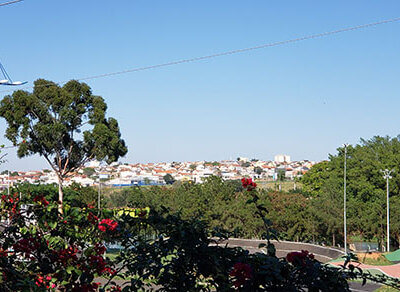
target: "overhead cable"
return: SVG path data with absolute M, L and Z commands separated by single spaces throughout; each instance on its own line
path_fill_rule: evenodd
M 0 6 L 4 6 L 20 2 L 24 1 L 22 0 L 13 0 L 15 1 L 3 2 L 5 3 L 0 3 Z
M 320 38 L 328 36 L 345 32 L 353 31 L 361 29 L 400 21 L 400 17 L 397 17 L 371 23 L 348 27 L 331 31 L 309 35 L 291 39 L 287 40 L 268 43 L 256 46 L 239 49 L 231 50 L 209 55 L 184 59 L 153 65 L 141 67 L 138 67 L 121 71 L 106 73 L 103 74 L 77 78 L 74 80 L 82 81 L 103 78 L 111 76 L 125 74 L 135 72 L 142 71 L 164 67 L 186 63 L 189 63 L 224 56 L 236 54 L 265 48 L 272 47 L 313 39 Z M 63 81 L 56 84 L 63 84 L 69 81 Z M 8 92 L 13 90 L 5 90 L 0 92 Z M 46 86 L 45 84 L 40 86 Z M 33 88 L 31 87 L 25 87 L 28 88 Z

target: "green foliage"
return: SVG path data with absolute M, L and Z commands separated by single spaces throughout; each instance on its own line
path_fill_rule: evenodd
M 3 175 L 7 175 L 9 174 L 11 176 L 17 176 L 19 175 L 18 172 L 14 171 L 11 171 L 5 170 L 0 173 Z
M 285 172 L 287 172 L 283 169 L 278 169 L 277 172 L 277 180 L 280 181 L 285 181 L 286 179 Z
M 8 219 L 9 224 L 3 226 L 1 231 L 0 254 L 0 291 L 94 291 L 97 286 L 94 282 L 94 277 L 107 276 L 113 276 L 115 272 L 112 263 L 104 260 L 103 256 L 105 249 L 102 242 L 109 242 L 115 239 L 118 233 L 106 227 L 104 231 L 99 227 L 101 222 L 96 216 L 99 210 L 75 207 L 65 204 L 62 218 L 59 213 L 57 204 L 48 202 L 45 196 L 24 193 L 21 200 L 15 195 L 2 195 L 0 203 L 0 217 Z M 102 215 L 109 216 L 113 214 L 104 210 Z M 108 223 L 119 224 L 112 220 Z
M 94 188 L 90 187 L 83 187 L 78 184 L 74 183 L 70 186 L 64 188 L 65 202 L 69 205 L 75 207 L 82 207 L 88 205 L 86 204 L 96 205 L 95 202 L 97 202 L 97 192 Z M 11 193 L 19 193 L 23 196 L 33 197 L 41 195 L 45 196 L 48 200 L 53 201 L 57 201 L 58 192 L 58 188 L 55 184 L 37 185 L 26 183 L 20 184 L 11 189 Z
M 0 165 L 4 163 L 6 160 L 3 158 L 5 158 L 7 154 L 2 154 L 1 149 L 4 148 L 4 145 L 0 145 Z
M 315 164 L 301 179 L 302 184 L 303 182 L 303 190 L 315 196 L 319 195 L 321 193 L 321 189 L 325 182 L 325 181 L 329 176 L 329 162 L 327 161 L 322 161 L 322 162 Z
M 126 280 L 123 291 L 143 291 L 151 287 L 157 287 L 158 291 L 341 291 L 349 291 L 347 280 L 352 279 L 371 280 L 400 288 L 400 281 L 382 276 L 375 277 L 349 264 L 350 256 L 342 267 L 336 268 L 322 264 L 306 251 L 290 253 L 286 258 L 277 258 L 271 239 L 276 239 L 276 233 L 267 215 L 271 212 L 270 207 L 262 198 L 266 194 L 255 189 L 248 189 L 240 194 L 247 200 L 240 205 L 251 210 L 253 216 L 261 222 L 260 235 L 267 241 L 259 246 L 264 252 L 251 253 L 239 247 L 229 247 L 224 243 L 229 234 L 219 228 L 212 228 L 206 221 L 193 217 L 184 219 L 181 212 L 174 213 L 160 205 L 159 210 L 139 209 L 96 210 L 91 207 L 75 207 L 65 203 L 62 217 L 56 203 L 48 203 L 47 198 L 34 192 L 43 192 L 49 195 L 57 191 L 49 186 L 39 186 L 22 195 L 21 202 L 16 195 L 2 195 L 0 203 L 0 217 L 9 218 L 10 223 L 0 231 L 3 239 L 0 243 L 0 291 L 98 291 L 119 291 L 113 287 L 116 276 Z M 191 184 L 179 185 L 178 189 L 194 192 L 201 191 L 212 193 L 222 187 L 219 200 L 230 200 L 223 195 L 235 185 L 225 184 L 220 178 L 212 177 L 206 182 L 205 190 L 193 189 Z M 117 256 L 105 258 L 105 243 L 119 242 L 123 248 Z M 100 276 L 107 280 L 100 288 L 96 283 Z M 172 188 L 152 188 L 166 194 Z
M 250 167 L 251 165 L 251 163 L 247 161 L 248 162 L 242 162 L 241 165 L 243 167 Z
M 62 183 L 66 176 L 79 168 L 91 159 L 104 160 L 108 163 L 114 162 L 120 157 L 125 155 L 127 151 L 124 140 L 122 140 L 117 121 L 112 118 L 106 118 L 107 105 L 102 97 L 93 95 L 90 88 L 87 84 L 72 80 L 61 87 L 55 83 L 42 79 L 37 79 L 34 84 L 34 88 L 32 94 L 26 91 L 18 90 L 2 99 L 0 105 L 0 116 L 7 121 L 6 137 L 18 148 L 17 153 L 20 158 L 36 154 L 44 157 L 58 176 L 60 189 L 59 200 L 61 205 L 63 200 Z
M 400 193 L 400 144 L 399 137 L 392 138 L 376 136 L 368 140 L 361 139 L 360 144 L 347 147 L 347 167 L 348 231 L 367 239 L 377 238 L 380 245 L 384 242 L 386 223 L 386 182 L 382 174 L 381 169 L 394 169 L 390 182 L 390 199 L 393 219 L 391 219 L 391 241 L 400 247 L 400 227 L 395 218 L 399 218 L 399 212 L 400 202 L 398 198 Z M 343 218 L 343 187 L 344 165 L 344 148 L 338 148 L 338 154 L 329 156 L 329 161 L 325 161 L 315 165 L 302 178 L 303 187 L 305 191 L 315 198 L 318 215 L 328 228 L 328 233 L 337 234 L 342 227 L 340 222 Z
M 265 229 L 263 220 L 254 215 L 256 211 L 254 206 L 246 203 L 248 199 L 248 192 L 244 190 L 240 181 L 223 181 L 220 177 L 209 177 L 203 184 L 184 183 L 170 187 L 161 186 L 124 188 L 120 191 L 111 194 L 106 203 L 109 207 L 121 207 L 126 206 L 138 208 L 149 206 L 152 210 L 161 211 L 165 206 L 171 215 L 179 212 L 183 219 L 197 218 L 206 222 L 211 229 L 218 228 L 226 230 L 232 237 L 255 238 L 261 238 Z M 313 225 L 316 221 L 306 221 L 310 212 L 308 199 L 300 194 L 269 193 L 265 190 L 259 190 L 259 202 L 269 209 L 268 219 L 274 222 L 273 226 L 279 233 L 280 239 L 294 240 L 298 239 L 307 240 L 313 240 L 309 235 Z M 315 239 L 319 238 L 315 235 Z
M 83 171 L 84 175 L 89 176 L 89 177 L 93 175 L 96 172 L 94 168 L 88 167 L 84 168 Z
M 254 172 L 258 174 L 259 175 L 260 175 L 264 172 L 262 168 L 258 166 L 254 168 Z
M 175 180 L 172 175 L 168 173 L 169 174 L 164 175 L 163 178 L 166 184 L 172 184 L 176 181 Z

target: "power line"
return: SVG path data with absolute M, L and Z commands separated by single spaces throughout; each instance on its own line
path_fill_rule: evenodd
M 345 32 L 353 31 L 361 29 L 400 21 L 400 17 L 397 17 L 376 22 L 354 26 L 344 28 L 326 32 L 309 35 L 287 40 L 263 44 L 261 45 L 245 48 L 227 51 L 222 52 L 214 54 L 191 58 L 183 59 L 175 61 L 153 65 L 128 69 L 126 70 L 102 74 L 79 78 L 74 80 L 82 81 L 94 79 L 103 78 L 111 76 L 124 74 L 141 71 L 176 65 L 185 63 L 189 63 L 224 56 L 236 54 L 265 48 L 272 47 L 313 39 L 320 38 L 328 36 Z M 58 84 L 62 84 L 68 82 L 69 80 L 66 81 L 58 82 Z M 0 92 L 9 92 L 14 90 L 5 90 Z M 24 89 L 31 88 L 33 87 L 27 87 Z M 45 84 L 40 86 L 46 86 Z
M 4 3 L 0 3 L 0 6 L 4 6 L 20 2 L 24 1 L 22 0 L 15 0 L 13 1 L 6 2 Z

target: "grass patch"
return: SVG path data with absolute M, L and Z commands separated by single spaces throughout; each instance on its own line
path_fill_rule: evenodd
M 392 265 L 394 264 L 387 259 L 385 258 L 383 254 L 374 253 L 368 254 L 370 253 L 365 253 L 361 254 L 357 254 L 358 258 L 361 263 L 369 265 L 382 266 Z
M 120 253 L 118 250 L 114 250 L 112 251 L 106 252 L 105 257 L 111 259 L 109 260 L 114 261 L 116 258 Z
M 396 289 L 391 287 L 385 286 L 383 286 L 375 290 L 375 292 L 390 292 L 399 291 Z

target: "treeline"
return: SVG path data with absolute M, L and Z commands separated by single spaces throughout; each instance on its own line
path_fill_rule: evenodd
M 350 243 L 352 238 L 368 241 L 377 241 L 382 248 L 386 240 L 386 181 L 381 170 L 388 169 L 392 171 L 390 182 L 390 233 L 391 245 L 397 248 L 400 244 L 400 137 L 393 138 L 376 136 L 368 140 L 361 139 L 360 144 L 347 147 L 347 211 L 347 230 Z M 344 151 L 344 147 L 339 147 L 335 155 L 330 155 L 328 160 L 315 165 L 302 179 L 303 190 L 288 192 L 276 192 L 272 190 L 259 190 L 261 199 L 268 208 L 268 215 L 282 240 L 293 240 L 315 242 L 343 246 Z M 224 181 L 216 177 L 211 177 L 203 184 L 182 183 L 169 187 L 135 188 L 126 189 L 110 194 L 108 204 L 112 206 L 151 207 L 156 209 L 167 207 L 172 213 L 179 212 L 186 218 L 198 217 L 207 221 L 214 227 L 219 227 L 229 230 L 233 236 L 252 238 L 260 237 L 263 224 L 256 219 L 251 205 L 245 205 L 249 195 L 243 190 L 239 181 Z
M 382 171 L 387 169 L 392 171 L 389 182 L 390 204 L 390 232 L 391 246 L 400 247 L 400 199 L 399 195 L 400 187 L 400 143 L 399 136 L 393 138 L 376 136 L 368 140 L 361 139 L 358 145 L 347 147 L 347 180 L 347 227 L 348 233 L 366 240 L 376 239 L 382 248 L 386 237 L 386 214 L 387 210 L 386 197 L 386 180 Z M 331 155 L 328 160 L 315 165 L 302 179 L 304 190 L 314 202 L 322 202 L 321 207 L 332 218 L 331 229 L 342 233 L 343 227 L 344 165 L 345 152 L 343 147 L 339 147 L 336 155 Z
M 202 184 L 194 184 L 189 182 L 175 184 L 170 187 L 135 187 L 122 189 L 118 192 L 111 193 L 107 200 L 107 206 L 112 207 L 128 206 L 133 207 L 144 207 L 148 206 L 156 210 L 166 209 L 172 214 L 180 213 L 184 219 L 197 218 L 204 220 L 209 223 L 210 228 L 221 228 L 230 232 L 232 237 L 253 238 L 260 238 L 264 231 L 262 222 L 254 215 L 256 211 L 253 205 L 245 203 L 250 199 L 247 191 L 243 189 L 240 181 L 224 181 L 218 177 L 210 177 Z M 259 190 L 260 202 L 268 208 L 268 218 L 272 221 L 273 227 L 278 233 L 279 239 L 286 240 L 316 242 L 335 245 L 342 240 L 342 234 L 340 230 L 340 206 L 338 206 L 338 214 L 335 213 L 335 208 L 332 201 L 326 201 L 322 199 L 313 199 L 307 195 L 297 192 L 277 192 L 270 190 Z
M 209 178 L 202 184 L 196 184 L 189 182 L 182 183 L 178 182 L 170 186 L 135 187 L 107 190 L 102 193 L 101 202 L 102 207 L 110 208 L 125 207 L 149 207 L 156 211 L 167 212 L 172 215 L 179 213 L 183 220 L 196 218 L 207 222 L 211 229 L 219 229 L 228 231 L 231 237 L 254 238 L 260 238 L 265 231 L 265 227 L 260 219 L 255 216 L 256 209 L 254 204 L 245 204 L 250 198 L 248 191 L 244 190 L 240 181 L 225 181 L 215 176 Z M 268 210 L 268 216 L 273 224 L 273 228 L 277 230 L 281 239 L 305 241 L 328 241 L 321 234 L 325 232 L 320 228 L 314 228 L 315 224 L 321 225 L 322 215 L 320 218 L 312 215 L 310 200 L 304 195 L 300 193 L 292 193 L 276 192 L 259 189 L 260 203 L 266 206 Z M 72 206 L 84 207 L 88 204 L 97 206 L 98 193 L 96 188 L 74 185 L 65 188 L 65 202 Z M 49 200 L 57 201 L 58 189 L 57 185 L 38 185 L 24 184 L 16 187 L 13 191 L 32 195 L 43 195 Z
M 254 215 L 256 211 L 253 204 L 245 204 L 249 199 L 249 193 L 243 189 L 240 181 L 224 181 L 218 177 L 209 177 L 204 184 L 196 184 L 189 182 L 177 182 L 171 186 L 136 187 L 106 190 L 102 192 L 101 206 L 110 208 L 121 207 L 148 207 L 157 211 L 166 209 L 170 214 L 180 213 L 183 219 L 196 218 L 207 221 L 211 229 L 219 228 L 229 231 L 232 237 L 253 238 L 260 238 L 264 231 L 263 222 Z M 303 190 L 287 192 L 278 192 L 271 190 L 258 189 L 261 203 L 267 207 L 268 215 L 280 239 L 320 243 L 343 246 L 343 178 L 344 148 L 338 148 L 338 154 L 330 156 L 328 161 L 324 161 L 314 166 L 302 179 Z M 347 224 L 348 236 L 367 240 L 377 240 L 382 247 L 386 237 L 386 184 L 381 169 L 394 169 L 390 183 L 390 226 L 391 244 L 398 248 L 400 243 L 400 142 L 398 138 L 375 137 L 370 140 L 362 140 L 359 145 L 347 147 Z M 65 199 L 70 204 L 78 206 L 89 204 L 97 205 L 98 189 L 74 185 L 65 189 Z M 18 191 L 45 195 L 49 199 L 57 200 L 57 186 L 50 186 L 18 185 Z

